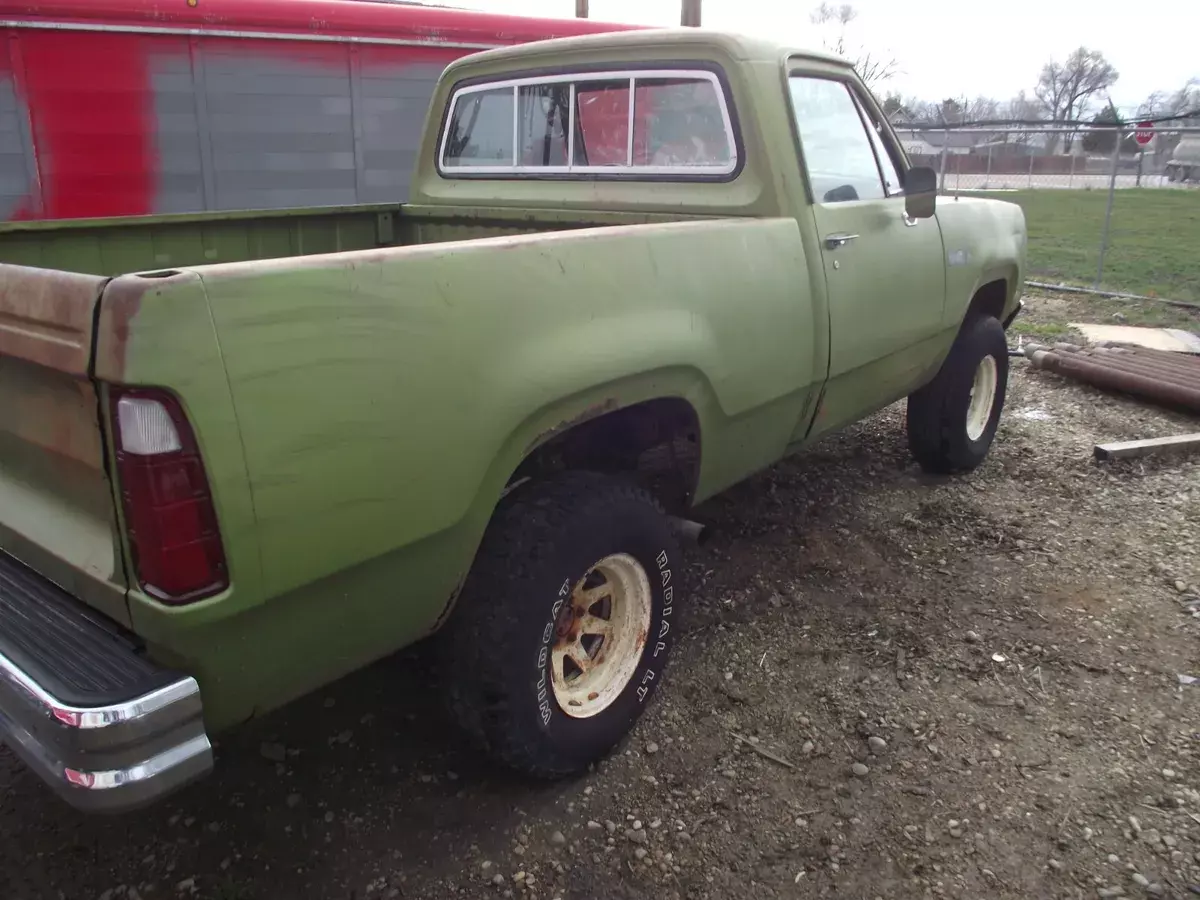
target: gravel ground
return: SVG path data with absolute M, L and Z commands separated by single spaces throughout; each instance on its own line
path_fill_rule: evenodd
M 160 807 L 116 820 L 76 816 L 0 750 L 0 898 L 166 898 L 555 898 L 585 900 L 852 897 L 1187 897 L 1200 891 L 1200 683 L 1183 685 L 1179 675 L 1200 676 L 1200 464 L 1197 457 L 1101 464 L 1091 461 L 1092 443 L 1197 430 L 1195 421 L 1091 390 L 1015 362 L 1001 437 L 984 468 L 966 479 L 938 480 L 921 476 L 904 450 L 902 406 L 892 408 L 706 504 L 695 516 L 715 529 L 713 540 L 691 554 L 694 591 L 687 636 L 677 647 L 671 681 L 623 748 L 585 777 L 567 783 L 531 786 L 498 772 L 472 754 L 442 721 L 419 653 L 390 660 L 229 736 L 219 745 L 217 774 Z

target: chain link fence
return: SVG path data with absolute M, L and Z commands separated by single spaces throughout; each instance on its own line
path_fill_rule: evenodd
M 928 166 L 938 172 L 943 194 L 992 196 L 1018 203 L 1025 209 L 1029 236 L 1029 280 L 1085 286 L 1106 290 L 1200 303 L 1200 127 L 1178 127 L 1154 132 L 1148 144 L 1138 144 L 1132 131 L 1113 129 L 1011 126 L 957 128 L 898 125 L 896 131 L 914 165 Z

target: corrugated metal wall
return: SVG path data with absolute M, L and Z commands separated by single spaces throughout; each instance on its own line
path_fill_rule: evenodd
M 0 44 L 0 55 L 13 45 L 24 49 L 20 59 L 0 58 L 0 219 L 149 214 L 405 201 L 430 95 L 443 66 L 466 51 L 437 48 L 135 34 L 80 34 L 25 31 Z

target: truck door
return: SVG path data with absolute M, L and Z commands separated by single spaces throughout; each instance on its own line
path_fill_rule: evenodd
M 943 244 L 937 219 L 917 220 L 907 218 L 900 174 L 904 161 L 889 131 L 874 119 L 857 83 L 841 68 L 814 63 L 789 73 L 790 94 L 812 201 L 811 209 L 821 250 L 830 316 L 830 363 L 827 388 L 809 437 L 840 426 L 907 394 L 936 357 L 946 289 Z

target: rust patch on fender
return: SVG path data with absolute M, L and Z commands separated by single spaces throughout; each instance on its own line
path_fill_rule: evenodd
M 143 299 L 148 292 L 197 280 L 199 276 L 185 271 L 172 271 L 154 275 L 124 275 L 111 280 L 104 289 L 100 302 L 99 327 L 94 370 L 97 378 L 104 381 L 120 383 L 125 380 L 128 346 L 131 335 L 131 325 L 141 307 Z
M 537 435 L 534 439 L 526 448 L 526 453 L 557 436 L 568 431 L 581 424 L 616 410 L 619 406 L 618 400 L 614 397 L 608 397 L 601 401 L 590 405 L 574 416 L 564 420 Z
M 153 286 L 153 281 L 127 276 L 123 276 L 112 281 L 105 290 L 102 298 L 99 319 L 100 333 L 98 339 L 95 366 L 96 376 L 101 380 L 117 382 L 123 381 L 130 324 L 140 308 L 143 295 Z

